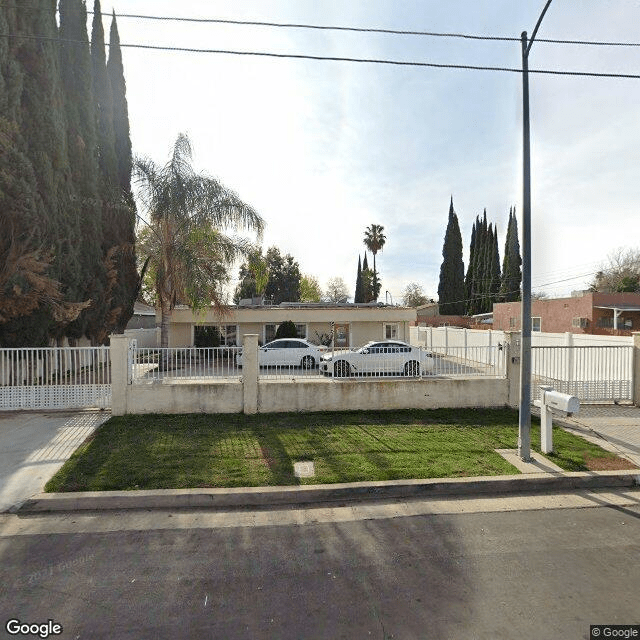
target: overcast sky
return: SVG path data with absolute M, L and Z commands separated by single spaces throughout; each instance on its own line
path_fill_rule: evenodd
M 196 169 L 212 174 L 255 207 L 267 223 L 263 247 L 274 245 L 296 257 L 303 272 L 317 276 L 323 288 L 330 277 L 341 276 L 352 290 L 365 227 L 372 223 L 384 225 L 387 242 L 377 261 L 382 280 L 382 301 L 387 291 L 397 303 L 407 282 L 419 282 L 429 296 L 436 296 L 450 196 L 460 221 L 466 262 L 473 220 L 486 208 L 488 219 L 498 225 L 501 261 L 509 207 L 516 205 L 520 224 L 522 196 L 521 74 L 126 49 L 123 54 L 134 152 L 163 163 L 179 131 L 188 133 L 193 143 Z M 555 296 L 585 287 L 609 253 L 619 247 L 639 247 L 640 157 L 640 80 L 531 75 L 533 287 Z M 232 19 L 511 36 L 532 31 L 544 0 L 350 0 L 207 0 L 118 0 L 102 3 L 103 12 Z M 122 43 L 386 59 L 520 68 L 520 43 L 243 26 L 134 20 L 122 17 L 118 21 Z M 640 2 L 628 0 L 554 0 L 545 17 L 537 38 L 590 40 L 639 41 Z M 640 48 L 603 48 L 534 43 L 529 68 L 640 73 Z

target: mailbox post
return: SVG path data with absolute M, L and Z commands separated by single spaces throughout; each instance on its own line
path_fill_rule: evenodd
M 559 411 L 568 416 L 579 412 L 579 398 L 554 391 L 552 386 L 540 385 L 541 399 L 534 401 L 535 406 L 541 407 L 541 449 L 542 453 L 553 453 L 552 424 L 553 409 Z

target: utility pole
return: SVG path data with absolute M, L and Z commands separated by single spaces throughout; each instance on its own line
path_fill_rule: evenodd
M 530 445 L 531 439 L 531 337 L 531 205 L 530 144 L 529 92 L 528 75 L 528 58 L 530 50 L 543 18 L 552 0 L 547 0 L 529 41 L 525 30 L 521 35 L 522 55 L 523 102 L 523 208 L 522 223 L 523 245 L 522 282 L 521 328 L 520 387 L 518 454 L 523 461 L 527 462 L 531 461 Z

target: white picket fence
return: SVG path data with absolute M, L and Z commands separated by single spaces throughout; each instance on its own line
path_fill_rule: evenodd
M 0 349 L 0 410 L 95 408 L 108 408 L 111 404 L 111 376 L 109 347 L 73 347 Z

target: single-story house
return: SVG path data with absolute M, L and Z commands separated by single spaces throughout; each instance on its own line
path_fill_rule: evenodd
M 377 303 L 356 304 L 342 303 L 285 303 L 278 305 L 250 304 L 226 307 L 221 318 L 213 307 L 198 314 L 186 306 L 177 306 L 173 311 L 170 324 L 169 347 L 193 346 L 197 332 L 203 327 L 217 326 L 221 344 L 232 346 L 242 346 L 244 334 L 257 334 L 261 345 L 274 339 L 278 326 L 285 321 L 292 321 L 296 326 L 298 336 L 317 344 L 334 332 L 334 347 L 358 347 L 372 340 L 393 339 L 409 342 L 409 326 L 416 321 L 416 309 Z M 161 319 L 158 311 L 157 322 Z

